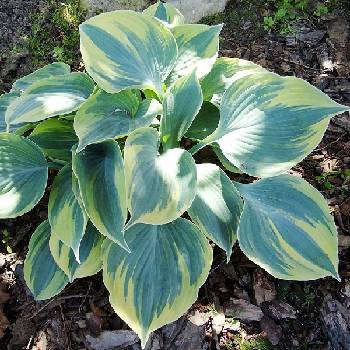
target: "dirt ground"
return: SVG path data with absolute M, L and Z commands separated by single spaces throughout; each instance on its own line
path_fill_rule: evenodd
M 321 143 L 304 161 L 290 172 L 303 177 L 322 192 L 327 199 L 335 219 L 339 235 L 340 282 L 330 278 L 308 282 L 293 282 L 274 279 L 247 259 L 235 245 L 230 263 L 226 265 L 224 253 L 216 248 L 213 266 L 207 282 L 201 289 L 198 300 L 187 316 L 155 333 L 148 345 L 147 350 L 241 349 L 246 350 L 287 349 L 350 349 L 350 139 L 350 116 L 346 113 L 333 118 Z M 23 262 L 31 234 L 39 223 L 47 217 L 47 195 L 34 210 L 20 218 L 0 221 L 0 349 L 64 350 L 97 349 L 141 349 L 134 334 L 112 310 L 100 275 L 75 281 L 58 296 L 47 302 L 35 302 L 23 281 Z M 293 75 L 305 79 L 342 104 L 350 105 L 350 16 L 345 7 L 336 7 L 317 21 L 301 19 L 294 23 L 291 33 L 266 32 L 261 26 L 267 10 L 259 1 L 231 0 L 223 15 L 205 19 L 206 23 L 225 21 L 220 55 L 248 59 L 282 75 Z M 33 70 L 38 64 L 34 54 L 22 43 L 32 35 L 32 15 L 39 12 L 43 2 L 36 0 L 8 0 L 0 3 L 0 91 L 7 91 L 15 79 Z M 197 154 L 197 160 L 201 162 L 214 157 L 207 149 Z M 78 52 L 73 66 L 81 67 Z M 54 61 L 55 55 L 48 55 L 47 62 Z

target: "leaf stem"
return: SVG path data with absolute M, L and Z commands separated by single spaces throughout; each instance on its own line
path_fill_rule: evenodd
M 192 155 L 196 154 L 200 149 L 204 148 L 204 147 L 208 144 L 204 142 L 200 142 L 198 143 L 191 148 L 188 152 Z

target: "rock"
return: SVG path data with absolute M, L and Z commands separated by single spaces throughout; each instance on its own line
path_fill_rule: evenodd
M 163 333 L 164 344 L 168 345 L 165 348 L 168 350 L 179 350 L 177 349 L 186 350 L 210 350 L 210 343 L 207 342 L 205 338 L 205 326 L 198 326 L 194 324 L 189 320 L 184 319 L 186 318 L 182 318 L 177 321 L 171 324 L 164 327 L 162 331 Z
M 271 281 L 261 269 L 257 269 L 254 271 L 253 280 L 253 284 L 254 294 L 257 305 L 261 305 L 263 302 L 270 301 L 274 300 L 276 296 L 276 291 L 274 283 Z
M 268 339 L 271 343 L 275 347 L 279 342 L 282 335 L 282 328 L 278 325 L 270 318 L 267 316 L 265 316 L 261 319 L 260 324 L 261 328 L 266 334 Z
M 241 321 L 246 322 L 259 321 L 263 318 L 263 313 L 260 307 L 254 305 L 245 300 L 241 299 L 232 299 L 224 304 L 224 312 L 226 316 L 241 320 Z
M 349 248 L 350 246 L 350 236 L 346 235 L 338 235 L 338 245 L 340 250 L 344 250 Z
M 267 313 L 275 320 L 279 320 L 288 318 L 292 319 L 296 319 L 296 311 L 292 306 L 287 303 L 276 300 L 266 304 Z
M 211 15 L 222 12 L 224 10 L 228 0 L 169 0 L 168 2 L 173 4 L 185 17 L 188 23 L 196 23 L 202 18 L 206 16 Z
M 173 4 L 185 16 L 187 23 L 196 23 L 203 17 L 221 12 L 224 10 L 228 0 L 169 0 L 168 2 Z M 130 1 L 122 0 L 82 0 L 82 6 L 88 10 L 88 18 L 99 12 L 104 12 L 123 9 L 140 11 L 150 5 L 151 1 L 149 0 L 128 0 Z
M 337 116 L 333 118 L 334 123 L 344 129 L 345 131 L 350 132 L 350 117 L 348 113 L 344 113 L 343 115 Z
M 323 305 L 321 311 L 321 316 L 324 328 L 330 342 L 333 350 L 350 349 L 350 317 L 349 310 L 337 300 L 333 299 L 330 295 L 327 295 L 324 300 Z
M 307 29 L 305 30 L 300 32 L 296 34 L 296 39 L 310 46 L 315 46 L 319 44 L 322 40 L 324 37 L 326 33 L 326 31 L 322 30 L 311 30 Z
M 125 330 L 118 330 L 116 331 L 105 331 L 101 333 L 99 337 L 95 338 L 89 335 L 86 335 L 86 339 L 89 349 L 94 350 L 113 350 L 117 347 L 125 347 L 130 346 L 136 343 L 139 339 L 137 335 L 133 331 Z
M 100 12 L 106 12 L 116 10 L 130 10 L 141 11 L 148 6 L 149 6 L 150 2 L 149 0 L 81 0 L 81 6 L 87 9 L 88 13 L 88 18 Z
M 212 326 L 216 333 L 218 334 L 222 332 L 225 326 L 225 314 L 223 313 L 216 313 L 212 318 Z
M 6 256 L 4 254 L 0 253 L 0 269 L 1 269 L 5 266 L 6 262 Z

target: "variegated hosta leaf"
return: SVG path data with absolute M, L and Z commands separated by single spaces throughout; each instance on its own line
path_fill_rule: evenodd
M 194 71 L 190 75 L 182 77 L 172 85 L 164 96 L 163 105 L 164 112 L 161 121 L 161 136 L 164 149 L 178 147 L 180 141 L 182 137 L 188 129 L 201 108 L 203 100 L 201 88 L 198 80 Z
M 126 184 L 128 205 L 129 210 L 131 214 L 131 218 L 127 225 L 128 228 L 136 223 L 159 224 L 165 224 L 170 222 L 181 216 L 190 206 L 195 196 L 196 190 L 196 173 L 195 162 L 189 153 L 182 149 L 171 149 L 158 156 L 159 134 L 154 128 L 140 128 L 129 135 L 124 148 Z
M 48 166 L 44 156 L 39 147 L 32 142 L 14 134 L 0 133 L 0 218 L 13 218 L 22 215 L 30 210 L 37 204 L 44 194 L 48 175 Z
M 212 102 L 215 106 L 220 106 L 223 95 L 229 86 L 236 80 L 260 72 L 266 71 L 264 68 L 252 62 L 241 59 L 235 58 L 220 57 L 216 61 L 211 71 L 202 79 L 201 84 L 204 100 Z
M 77 199 L 73 191 L 72 182 L 73 175 L 70 163 L 62 168 L 57 175 L 53 183 L 50 194 L 48 208 L 48 216 L 53 236 L 54 235 L 66 245 L 73 250 L 77 261 L 79 262 L 79 247 L 85 231 L 88 219 L 84 210 Z
M 121 90 L 134 88 L 155 90 L 158 94 L 162 94 L 162 86 L 173 67 L 177 56 L 177 45 L 172 34 L 161 22 L 146 15 L 130 11 L 115 11 L 96 16 L 80 24 L 81 50 L 86 69 L 100 87 L 107 92 L 115 93 Z
M 172 28 L 178 25 L 184 24 L 185 20 L 184 16 L 182 15 L 180 11 L 175 8 L 174 6 L 169 3 L 163 3 L 159 1 L 159 2 L 148 7 L 144 12 L 144 13 L 148 15 L 156 18 L 165 24 L 167 27 Z
M 103 250 L 103 276 L 104 282 L 110 294 L 110 301 L 116 312 L 141 338 L 142 347 L 144 347 L 151 332 L 179 318 L 197 299 L 199 287 L 206 281 L 212 262 L 212 250 L 205 236 L 201 234 L 196 226 L 187 220 L 181 218 L 162 226 L 138 224 L 124 232 L 131 251 L 130 255 L 111 242 L 105 242 Z
M 268 71 L 247 76 L 234 81 L 224 94 L 220 108 L 220 121 L 217 129 L 190 152 L 194 153 L 199 148 L 206 144 L 214 142 L 218 143 L 224 156 L 234 165 L 244 172 L 254 176 L 265 177 L 274 176 L 284 172 L 306 157 L 319 143 L 327 127 L 331 116 L 350 109 L 335 102 L 322 92 L 303 80 L 293 77 L 281 77 Z
M 56 63 L 49 64 L 35 71 L 34 72 L 19 79 L 13 84 L 13 89 L 19 91 L 23 92 L 24 91 L 34 84 L 43 79 L 60 76 L 61 75 L 65 75 L 70 73 L 70 66 L 62 62 L 54 62 Z
M 233 173 L 242 173 L 239 169 L 229 162 L 229 160 L 225 157 L 220 148 L 216 143 L 212 144 L 212 149 L 216 155 L 220 162 L 223 167 L 227 170 Z
M 220 117 L 220 113 L 218 108 L 210 102 L 205 101 L 202 105 L 200 110 L 185 135 L 185 137 L 196 140 L 201 140 L 214 132 L 218 125 Z
M 5 118 L 7 124 L 17 124 L 25 122 L 34 122 L 43 120 L 47 118 L 63 114 L 67 114 L 78 109 L 83 102 L 88 98 L 93 91 L 94 87 L 93 81 L 84 73 L 70 73 L 72 74 L 60 75 L 41 80 L 28 87 L 25 92 L 10 105 L 6 112 Z
M 58 267 L 51 254 L 49 246 L 50 232 L 50 226 L 48 220 L 47 220 L 40 224 L 32 236 L 29 243 L 29 249 L 24 264 L 24 277 L 27 285 L 33 294 L 35 299 L 40 300 L 48 299 L 56 295 L 63 290 L 68 283 L 68 279 L 65 273 Z
M 303 179 L 287 175 L 281 175 L 276 177 L 261 180 L 249 185 L 236 184 L 244 200 L 244 208 L 239 225 L 238 238 L 241 249 L 249 258 L 277 278 L 292 280 L 312 280 L 328 276 L 338 278 L 338 254 L 337 231 L 325 200 L 320 193 Z
M 187 75 L 195 69 L 197 77 L 200 78 L 209 73 L 217 58 L 219 46 L 219 35 L 223 25 L 211 26 L 200 24 L 186 24 L 177 26 L 173 30 L 173 34 L 176 40 L 178 48 L 178 57 L 174 68 L 167 80 L 167 85 L 169 85 L 175 81 L 180 77 Z
M 80 109 L 77 113 L 74 122 L 74 127 L 79 139 L 79 144 L 77 150 L 78 153 L 89 144 L 98 143 L 106 140 L 124 136 L 128 134 L 132 131 L 140 127 L 149 126 L 157 115 L 162 113 L 161 104 L 156 100 L 145 100 L 141 102 L 133 92 L 129 90 L 125 90 L 115 94 L 110 94 L 100 91 L 89 98 Z
M 30 135 L 29 139 L 36 143 L 44 152 L 46 156 L 55 159 L 67 161 L 71 161 L 71 150 L 73 146 L 77 143 L 78 139 L 74 131 L 72 123 L 63 119 L 54 119 L 56 118 L 46 120 L 37 125 Z
M 110 140 L 99 144 L 87 146 L 84 150 L 79 153 L 73 153 L 73 169 L 78 181 L 82 200 L 86 211 L 90 219 L 97 229 L 104 235 L 128 250 L 122 231 L 127 217 L 127 212 L 125 188 L 124 164 L 119 146 L 117 142 Z
M 7 131 L 7 127 L 6 123 L 5 118 L 6 111 L 8 107 L 16 98 L 20 96 L 20 93 L 16 91 L 11 91 L 11 92 L 0 95 L 0 132 L 4 132 Z M 9 131 L 13 132 L 23 125 L 15 125 L 11 127 Z
M 226 251 L 228 262 L 232 253 L 232 248 L 237 238 L 237 233 L 239 221 L 243 206 L 242 200 L 238 192 L 232 182 L 220 168 L 212 164 L 200 164 L 196 166 L 197 170 L 197 194 L 188 212 L 193 222 L 198 225 L 202 232 L 213 240 L 219 246 Z
M 104 238 L 96 229 L 90 221 L 86 227 L 86 231 L 80 243 L 79 252 L 79 264 L 77 261 L 73 250 L 63 243 L 56 234 L 51 234 L 49 244 L 51 253 L 58 266 L 65 272 L 71 282 L 72 281 L 77 278 L 81 278 L 93 275 L 100 271 L 102 266 L 101 248 Z

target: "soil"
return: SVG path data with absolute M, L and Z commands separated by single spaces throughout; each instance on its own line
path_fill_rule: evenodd
M 321 143 L 308 157 L 290 172 L 296 175 L 301 176 L 321 191 L 327 199 L 335 219 L 339 235 L 339 271 L 341 282 L 330 278 L 309 282 L 296 282 L 276 280 L 251 262 L 241 252 L 235 245 L 230 263 L 226 265 L 224 253 L 215 247 L 213 267 L 207 282 L 201 289 L 198 300 L 188 315 L 210 314 L 209 321 L 199 327 L 202 332 L 203 340 L 200 346 L 192 345 L 188 349 L 350 349 L 350 178 L 350 119 L 348 113 L 333 118 Z M 35 302 L 23 281 L 23 263 L 31 233 L 47 217 L 47 195 L 35 209 L 20 218 L 0 221 L 0 349 L 29 349 L 76 350 L 90 348 L 89 336 L 96 336 L 108 330 L 128 330 L 127 326 L 113 311 L 108 301 L 108 294 L 103 285 L 101 275 L 75 281 L 58 296 L 46 302 Z M 294 75 L 302 78 L 321 89 L 336 101 L 350 106 L 350 18 L 345 8 L 340 6 L 316 21 L 300 20 L 295 23 L 291 33 L 282 35 L 264 31 L 260 23 L 267 10 L 260 7 L 255 1 L 231 0 L 228 5 L 222 18 L 225 23 L 220 55 L 248 59 L 282 75 Z M 0 4 L 0 43 L 1 57 L 0 90 L 7 91 L 14 80 L 33 70 L 31 52 L 15 49 L 23 36 L 31 33 L 30 14 L 38 10 L 41 1 L 33 0 L 8 0 Z M 168 327 L 156 333 L 149 349 L 187 349 L 183 346 L 174 345 L 181 337 L 195 339 L 193 331 L 179 321 L 175 326 L 180 329 L 175 337 L 167 338 Z M 244 306 L 245 316 L 241 316 L 240 323 L 228 324 L 224 322 L 215 327 L 217 316 L 226 313 L 233 300 Z M 214 160 L 215 156 L 205 149 L 197 155 L 199 161 Z M 170 341 L 163 341 L 163 345 L 153 345 L 160 336 Z M 117 349 L 139 349 L 138 345 L 128 345 Z

